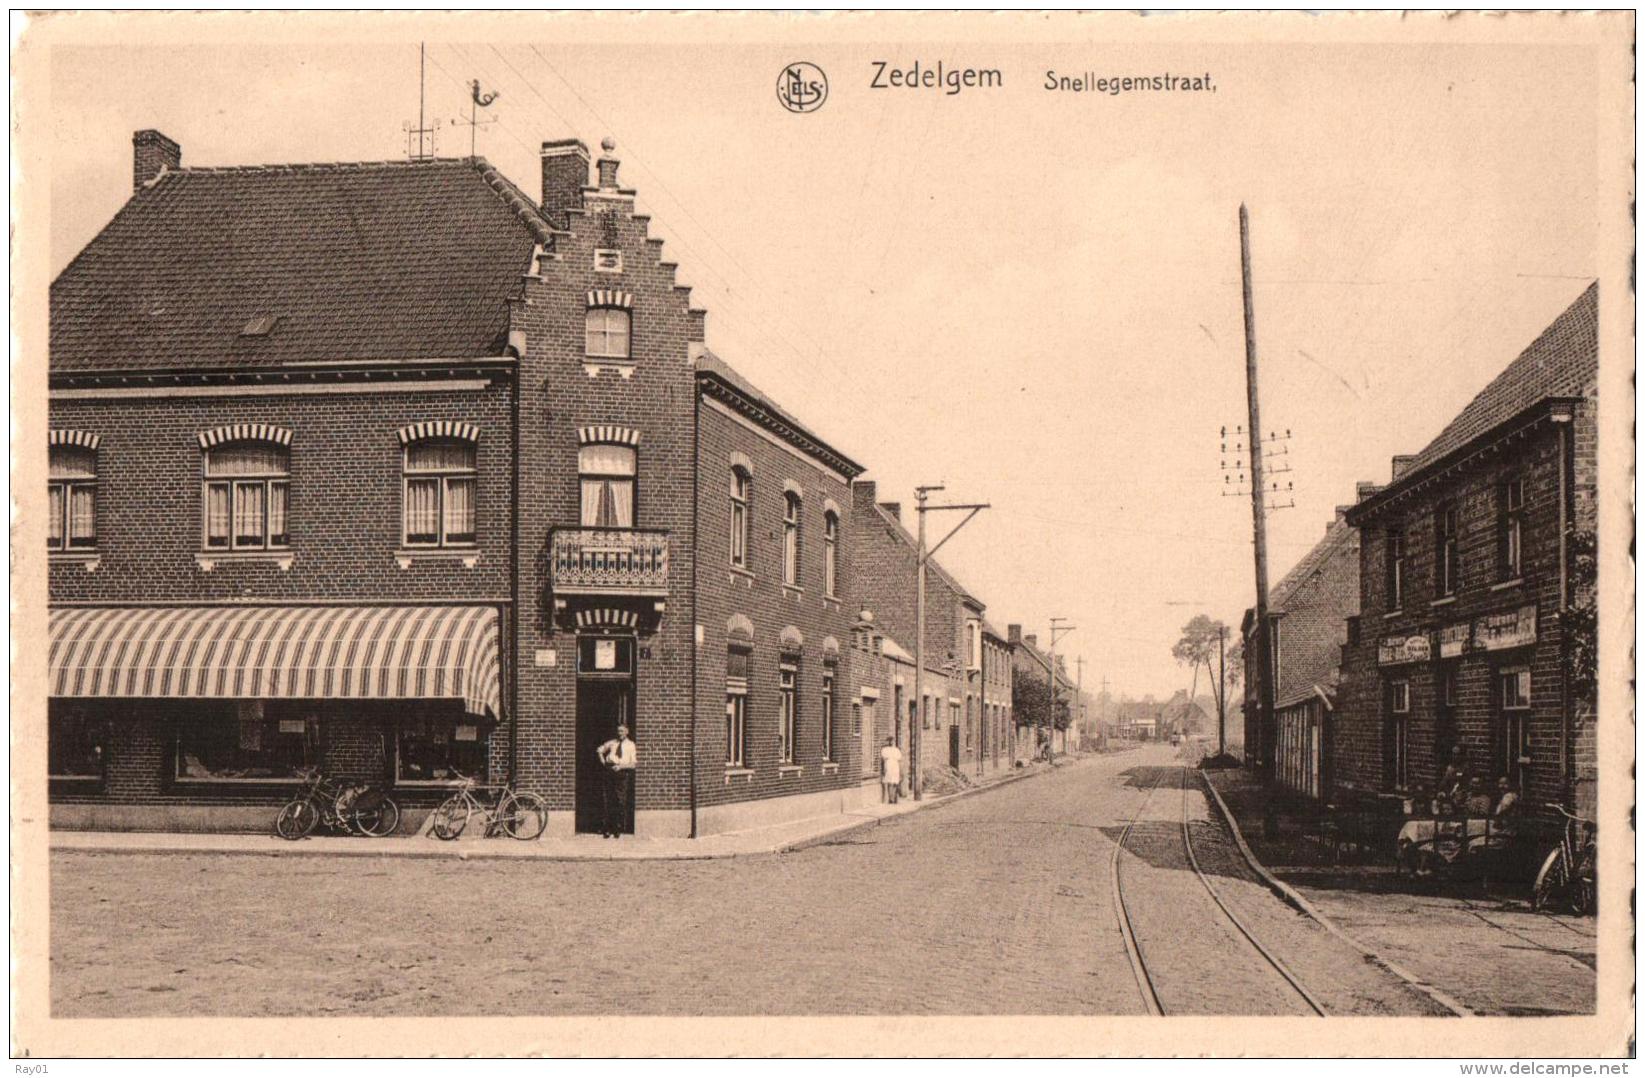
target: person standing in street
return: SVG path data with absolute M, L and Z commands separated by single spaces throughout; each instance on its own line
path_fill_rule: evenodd
M 882 795 L 882 803 L 896 804 L 900 795 L 902 752 L 895 744 L 894 738 L 888 737 L 880 753 L 880 760 Z
M 637 748 L 635 742 L 629 738 L 627 725 L 619 724 L 614 738 L 602 743 L 597 751 L 599 760 L 605 769 L 602 802 L 602 836 L 618 839 L 626 828 L 634 774 L 637 763 Z

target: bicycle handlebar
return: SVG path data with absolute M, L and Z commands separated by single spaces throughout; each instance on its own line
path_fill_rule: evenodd
M 1566 810 L 1562 805 L 1555 803 L 1545 803 L 1545 807 L 1553 809 L 1561 815 L 1574 822 L 1593 824 L 1596 822 L 1572 813 Z

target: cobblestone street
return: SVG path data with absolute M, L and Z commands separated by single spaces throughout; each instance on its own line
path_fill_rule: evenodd
M 1221 898 L 1333 1014 L 1430 1014 L 1436 1006 L 1286 906 L 1250 876 L 1192 775 L 1186 786 L 1169 748 L 1154 747 L 1089 761 L 786 854 L 705 861 L 470 863 L 403 859 L 56 852 L 52 862 L 52 1000 L 57 1017 L 180 1015 L 999 1013 L 1145 1013 L 1113 905 L 1113 845 L 1132 816 L 1143 810 L 1118 865 L 1141 947 L 1168 1013 L 1298 1013 L 1298 1000 L 1224 920 L 1185 861 L 1180 824 L 1186 813 L 1199 862 Z

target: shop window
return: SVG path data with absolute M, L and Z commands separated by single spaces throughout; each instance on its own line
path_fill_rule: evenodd
M 629 445 L 593 444 L 583 446 L 579 452 L 580 496 L 580 522 L 586 528 L 629 529 L 635 527 L 636 451 Z
M 1389 687 L 1389 750 L 1393 783 L 1396 789 L 1407 789 L 1409 782 L 1409 746 L 1410 690 L 1408 681 L 1400 680 L 1391 683 Z
M 1501 716 L 1501 771 L 1515 788 L 1523 792 L 1526 776 L 1532 761 L 1530 720 L 1531 716 L 1531 670 L 1527 667 L 1513 667 L 1498 671 L 1498 703 Z
M 726 688 L 726 728 L 725 732 L 726 754 L 725 762 L 728 767 L 742 767 L 746 765 L 747 731 L 748 679 L 750 652 L 740 649 L 729 649 L 728 654 Z
M 476 540 L 476 498 L 477 454 L 474 442 L 458 439 L 427 439 L 407 445 L 404 458 L 404 542 L 409 547 L 472 546 Z
M 96 451 L 85 447 L 65 444 L 51 446 L 49 450 L 49 514 L 48 527 L 49 549 L 53 551 L 89 550 L 96 547 Z
M 250 550 L 286 548 L 289 544 L 288 509 L 290 487 L 288 447 L 275 442 L 242 441 L 223 444 L 205 451 L 203 493 L 204 526 L 203 545 L 206 550 Z
M 320 720 L 311 702 L 250 700 L 203 706 L 178 718 L 175 771 L 178 782 L 296 782 L 303 768 L 317 766 L 322 757 Z
M 740 467 L 733 467 L 731 471 L 730 486 L 731 520 L 730 527 L 730 562 L 732 566 L 744 569 L 748 568 L 748 555 L 750 524 L 750 499 L 752 479 L 748 471 Z
M 396 758 L 396 781 L 402 783 L 452 783 L 464 777 L 485 780 L 488 769 L 488 736 L 476 717 L 465 713 L 453 701 L 449 706 L 425 705 L 410 702 L 397 725 Z
M 50 779 L 101 780 L 104 776 L 108 740 L 109 724 L 97 706 L 79 701 L 53 699 L 48 702 L 48 771 Z
M 585 353 L 588 357 L 629 359 L 631 355 L 630 330 L 630 313 L 627 309 L 608 307 L 589 308 L 585 317 Z
M 797 666 L 791 663 L 783 663 L 779 669 L 779 761 L 784 764 L 795 763 L 798 722 Z

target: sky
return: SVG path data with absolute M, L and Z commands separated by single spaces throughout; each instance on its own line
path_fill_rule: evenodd
M 621 172 L 708 319 L 709 346 L 852 458 L 910 518 L 915 484 L 946 484 L 939 498 L 992 504 L 944 548 L 940 560 L 986 603 L 990 623 L 1045 635 L 1053 615 L 1077 626 L 1058 649 L 1084 661 L 1085 687 L 1166 696 L 1190 681 L 1169 654 L 1183 623 L 1201 611 L 1235 626 L 1254 595 L 1249 499 L 1223 497 L 1219 428 L 1246 424 L 1237 208 L 1249 205 L 1263 427 L 1285 433 L 1293 505 L 1268 517 L 1272 583 L 1310 549 L 1359 480 L 1387 481 L 1392 454 L 1416 452 L 1598 275 L 1593 53 L 1580 46 L 1175 44 L 807 43 L 567 44 L 544 31 L 428 45 L 425 113 L 440 127 L 439 154 L 467 154 L 468 79 L 500 92 L 478 150 L 530 193 L 539 189 L 537 147 L 549 138 L 615 139 Z M 185 165 L 402 159 L 419 98 L 417 37 L 315 42 L 54 48 L 50 57 L 51 262 L 55 274 L 130 196 L 132 131 L 156 127 L 182 144 Z M 1042 89 L 1048 69 L 1075 75 L 1212 72 L 1214 94 L 1058 94 Z M 875 62 L 998 68 L 1005 85 L 957 93 L 870 88 Z M 829 73 L 830 98 L 814 113 L 789 114 L 775 100 L 778 71 L 801 58 Z

